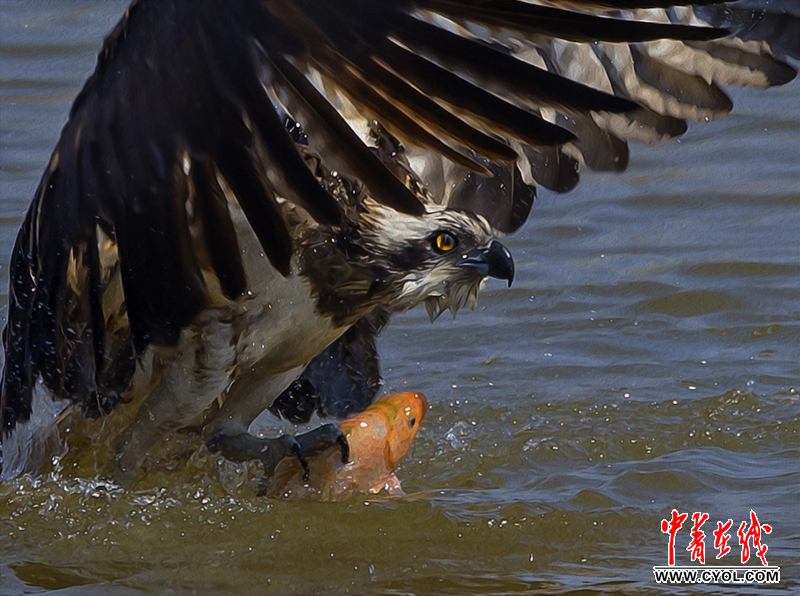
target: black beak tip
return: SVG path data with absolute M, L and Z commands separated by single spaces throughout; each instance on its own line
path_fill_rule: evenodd
M 506 246 L 495 240 L 489 246 L 488 255 L 488 259 L 490 266 L 489 275 L 499 279 L 505 279 L 510 288 L 513 282 L 515 274 L 515 266 L 512 255 Z
M 486 248 L 478 248 L 463 256 L 459 265 L 471 268 L 477 273 L 483 277 L 488 276 L 507 281 L 509 288 L 514 280 L 515 270 L 514 262 L 509 250 L 501 243 L 495 240 L 490 243 Z

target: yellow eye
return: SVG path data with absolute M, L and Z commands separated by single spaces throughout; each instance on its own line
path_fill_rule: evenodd
M 448 233 L 444 232 L 437 235 L 434 242 L 435 247 L 438 251 L 443 252 L 448 252 L 452 250 L 457 246 L 458 242 L 456 238 Z

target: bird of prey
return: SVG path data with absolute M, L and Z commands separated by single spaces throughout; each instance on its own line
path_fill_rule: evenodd
M 267 475 L 284 456 L 298 456 L 321 442 L 339 443 L 346 459 L 347 444 L 331 424 L 297 437 L 258 438 L 247 429 L 266 407 L 299 419 L 318 406 L 348 414 L 375 395 L 376 357 L 372 340 L 391 314 L 424 303 L 432 316 L 475 303 L 483 278 L 514 279 L 513 258 L 497 237 L 515 231 L 528 218 L 537 185 L 563 192 L 577 184 L 579 164 L 598 170 L 624 170 L 630 141 L 654 143 L 684 133 L 687 120 L 711 120 L 732 108 L 720 83 L 766 86 L 788 82 L 796 73 L 782 58 L 799 56 L 797 0 L 720 5 L 702 0 L 689 7 L 679 0 L 135 0 L 104 43 L 95 71 L 77 98 L 17 238 L 11 259 L 8 322 L 3 334 L 5 356 L 0 403 L 4 479 L 39 470 L 61 449 L 57 423 L 65 417 L 105 418 L 108 443 L 85 441 L 85 447 L 108 453 L 108 472 L 125 484 L 134 481 L 149 451 L 168 434 L 199 422 L 207 447 L 232 460 L 262 460 Z M 342 395 L 352 389 L 355 401 L 344 403 Z

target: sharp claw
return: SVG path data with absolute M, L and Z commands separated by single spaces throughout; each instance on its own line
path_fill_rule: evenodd
M 348 464 L 350 457 L 350 451 L 349 444 L 344 434 L 341 434 L 336 441 L 339 446 L 340 446 L 342 455 L 342 464 Z
M 293 454 L 297 458 L 303 469 L 303 480 L 308 482 L 309 478 L 309 466 L 306 458 L 299 444 L 296 441 L 292 448 Z
M 308 463 L 303 451 L 303 447 L 294 436 L 284 435 L 278 439 L 283 446 L 284 450 L 282 454 L 271 469 L 266 469 L 267 467 L 265 463 L 265 470 L 266 476 L 270 477 L 279 463 L 283 458 L 292 456 L 296 458 L 304 470 L 304 480 L 308 480 L 309 468 Z

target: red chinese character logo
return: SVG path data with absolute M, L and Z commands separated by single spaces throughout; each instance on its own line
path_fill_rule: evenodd
M 732 537 L 727 532 L 732 528 L 732 519 L 730 519 L 724 524 L 721 522 L 717 522 L 717 530 L 713 531 L 714 540 L 714 547 L 720 551 L 716 558 L 716 559 L 720 559 L 732 550 L 727 544 L 728 540 Z
M 705 544 L 704 542 L 705 534 L 700 528 L 709 518 L 709 514 L 705 513 L 695 512 L 692 516 L 693 525 L 690 534 L 691 538 L 691 542 L 686 550 L 691 552 L 691 561 L 699 560 L 703 565 L 705 562 Z M 663 531 L 663 522 L 662 529 Z
M 670 520 L 664 519 L 661 520 L 661 532 L 669 534 L 668 555 L 668 563 L 671 567 L 675 565 L 675 555 L 674 551 L 675 537 L 685 521 L 688 517 L 688 513 L 680 514 L 673 508 Z
M 755 512 L 752 509 L 750 514 L 751 524 L 750 529 L 745 532 L 746 522 L 742 522 L 737 532 L 739 539 L 739 543 L 742 547 L 741 558 L 742 565 L 749 561 L 750 553 L 749 541 L 752 539 L 753 548 L 756 550 L 756 554 L 761 560 L 764 566 L 768 565 L 765 555 L 768 549 L 767 545 L 761 543 L 761 533 L 768 534 L 773 530 L 769 524 L 760 524 Z

